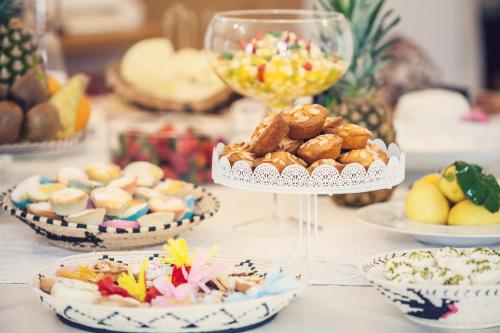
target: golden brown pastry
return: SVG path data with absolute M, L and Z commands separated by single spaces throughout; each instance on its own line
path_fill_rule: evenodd
M 311 164 L 318 160 L 323 159 L 336 159 L 340 155 L 342 144 L 342 138 L 336 135 L 332 134 L 324 134 L 316 137 L 307 141 L 302 145 L 300 147 L 297 152 L 298 156 L 305 160 L 309 164 Z
M 365 148 L 352 150 L 342 154 L 338 160 L 344 164 L 354 163 L 358 163 L 367 168 L 376 160 L 381 159 L 386 165 L 389 159 L 385 152 L 379 149 L 376 145 L 372 144 L 368 144 Z
M 341 172 L 345 165 L 336 161 L 337 160 L 331 159 L 321 159 L 314 162 L 314 163 L 309 166 L 307 170 L 311 173 L 315 170 L 314 169 L 321 165 L 331 165 L 335 167 L 339 172 Z
M 328 116 L 325 121 L 323 128 L 323 133 L 328 134 L 334 134 L 333 132 L 334 128 L 338 127 L 342 125 L 343 121 L 342 117 L 336 116 Z
M 255 159 L 255 155 L 249 151 L 250 146 L 246 143 L 242 142 L 233 143 L 225 146 L 221 155 L 227 157 L 231 165 L 240 160 L 247 161 L 250 165 L 252 167 L 254 163 Z
M 371 137 L 372 133 L 367 129 L 363 127 L 357 125 L 351 124 L 343 124 L 343 125 L 333 128 L 331 132 L 339 136 L 343 139 L 342 149 L 361 149 L 365 147 L 369 138 Z
M 305 141 L 300 140 L 296 140 L 285 137 L 280 143 L 278 147 L 278 150 L 286 151 L 287 152 L 295 155 L 298 149 L 304 142 Z
M 267 154 L 262 158 L 255 162 L 255 166 L 265 163 L 271 164 L 277 168 L 280 173 L 289 165 L 298 164 L 302 166 L 307 167 L 307 165 L 304 161 L 297 157 L 287 152 L 283 151 L 272 152 Z
M 312 104 L 310 105 L 298 105 L 291 109 L 282 112 L 284 119 L 290 128 L 288 135 L 289 138 L 299 140 L 311 139 L 321 133 L 328 112 L 326 108 L 318 104 Z
M 252 142 L 249 150 L 257 156 L 262 156 L 277 149 L 280 143 L 287 135 L 289 131 L 289 127 L 280 114 L 274 114 L 266 117 L 257 127 L 252 135 Z

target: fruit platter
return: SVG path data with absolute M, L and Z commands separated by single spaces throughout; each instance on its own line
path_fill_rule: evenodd
M 70 78 L 66 83 L 62 84 L 46 72 L 32 33 L 24 27 L 22 21 L 16 17 L 16 6 L 11 6 L 0 14 L 0 55 L 0 153 L 18 153 L 67 148 L 74 145 L 83 139 L 85 130 L 90 116 L 90 105 L 85 93 L 89 79 L 85 74 L 77 74 Z
M 80 328 L 125 332 L 197 332 L 228 331 L 253 328 L 264 324 L 271 320 L 299 294 L 303 286 L 302 277 L 264 261 L 221 257 L 217 256 L 218 246 L 211 249 L 200 249 L 195 252 L 188 248 L 187 242 L 181 238 L 175 240 L 170 238 L 164 246 L 165 251 L 107 252 L 78 255 L 65 258 L 57 264 L 42 270 L 33 280 L 32 287 L 42 303 L 55 312 L 64 323 Z
M 151 163 L 142 161 L 132 163 L 123 168 L 111 163 L 92 163 L 84 170 L 72 167 L 64 167 L 58 170 L 53 177 L 35 175 L 26 179 L 0 196 L 2 208 L 48 239 L 50 243 L 66 248 L 83 251 L 106 249 L 128 249 L 162 243 L 166 237 L 177 235 L 192 228 L 203 220 L 212 216 L 218 211 L 219 202 L 212 194 L 199 186 L 165 177 L 162 169 Z
M 500 242 L 500 187 L 496 178 L 484 172 L 479 165 L 458 161 L 442 169 L 442 173 L 435 173 L 427 175 L 414 182 L 407 195 L 405 203 L 399 202 L 376 204 L 358 210 L 358 216 L 369 225 L 392 231 L 414 235 L 416 239 L 425 243 L 456 246 L 490 245 Z

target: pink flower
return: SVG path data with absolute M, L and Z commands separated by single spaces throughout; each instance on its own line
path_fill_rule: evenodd
M 157 306 L 173 306 L 191 304 L 195 298 L 196 290 L 192 288 L 189 284 L 185 283 L 175 287 L 168 278 L 164 276 L 160 276 L 154 280 L 153 285 L 158 291 L 161 295 L 156 297 L 151 301 L 152 305 Z
M 226 269 L 225 265 L 218 264 L 214 264 L 208 265 L 206 263 L 211 255 L 210 251 L 200 250 L 195 256 L 191 264 L 189 272 L 182 265 L 182 271 L 184 276 L 186 280 L 186 284 L 188 284 L 194 289 L 200 288 L 204 292 L 209 294 L 210 290 L 206 285 L 206 283 L 220 275 Z

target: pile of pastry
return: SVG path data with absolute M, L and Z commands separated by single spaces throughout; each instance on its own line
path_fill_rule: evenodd
M 352 124 L 344 124 L 341 117 L 329 117 L 327 108 L 317 104 L 298 105 L 291 109 L 267 116 L 257 127 L 252 135 L 250 143 L 241 142 L 233 143 L 225 147 L 221 155 L 227 157 L 231 165 L 240 160 L 248 162 L 252 168 L 264 163 L 272 164 L 281 172 L 289 165 L 297 164 L 307 168 L 311 174 L 316 167 L 326 164 L 332 165 L 341 171 L 346 164 L 353 163 L 358 163 L 367 169 L 373 161 L 380 159 L 387 165 L 389 159 L 386 153 L 376 145 L 367 141 L 373 135 L 368 129 Z
M 300 283 L 292 276 L 274 267 L 264 274 L 259 273 L 253 266 L 243 264 L 233 265 L 212 262 L 212 257 L 218 248 L 214 247 L 210 250 L 200 250 L 195 253 L 190 252 L 184 239 L 169 239 L 165 247 L 167 254 L 154 261 L 148 259 L 136 264 L 128 264 L 105 259 L 98 260 L 87 265 L 63 266 L 56 271 L 54 275 L 40 277 L 39 286 L 41 290 L 53 296 L 69 301 L 106 306 L 131 307 L 158 307 L 181 306 L 196 304 L 214 304 L 238 301 L 281 293 L 298 288 Z
M 174 221 L 192 217 L 194 212 L 196 199 L 190 185 L 182 181 L 164 178 L 163 170 L 152 163 L 140 161 L 129 164 L 123 170 L 117 165 L 110 163 L 91 163 L 84 171 L 73 167 L 64 167 L 58 170 L 53 179 L 35 175 L 18 184 L 11 194 L 11 199 L 14 205 L 27 211 L 32 214 L 48 218 L 66 221 L 72 223 L 120 228 L 135 228 L 157 226 L 168 224 Z

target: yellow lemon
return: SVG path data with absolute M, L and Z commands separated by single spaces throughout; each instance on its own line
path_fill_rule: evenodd
M 405 208 L 405 212 L 407 217 L 412 220 L 424 223 L 435 224 L 446 224 L 449 208 L 448 202 L 444 196 L 439 190 L 437 186 L 432 184 L 421 184 L 420 186 L 411 189 L 406 197 Z
M 432 173 L 424 176 L 415 181 L 412 186 L 414 188 L 419 186 L 423 184 L 432 184 L 438 186 L 439 186 L 439 183 L 442 177 L 440 174 L 436 173 Z
M 439 182 L 439 188 L 444 195 L 451 201 L 455 203 L 465 200 L 465 196 L 457 181 L 456 174 L 456 169 L 453 164 L 442 171 L 442 177 Z
M 500 211 L 493 213 L 487 210 L 484 206 L 475 204 L 469 200 L 465 200 L 461 202 L 456 204 L 450 211 L 448 219 L 448 224 L 452 225 L 463 226 L 478 226 L 485 225 L 500 224 Z

